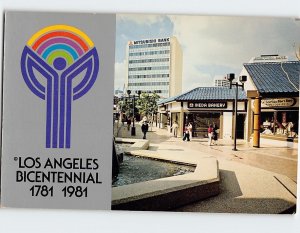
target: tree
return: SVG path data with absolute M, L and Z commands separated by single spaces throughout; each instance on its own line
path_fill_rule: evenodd
M 151 122 L 153 122 L 153 117 L 157 112 L 157 107 L 158 109 L 157 102 L 159 99 L 160 98 L 158 94 L 154 93 L 142 93 L 139 99 L 137 99 L 137 107 L 139 111 L 140 114 L 147 117 L 147 119 L 151 119 Z
M 133 104 L 132 99 L 127 99 L 129 98 L 125 97 L 119 101 L 118 104 L 118 108 L 120 112 L 124 114 L 128 117 L 132 117 L 133 115 Z M 135 118 L 138 112 L 138 110 L 135 105 Z
M 128 101 L 128 100 L 124 98 L 125 99 L 121 99 L 118 103 L 118 107 L 119 111 L 129 117 L 130 115 L 131 117 L 132 111 L 132 107 L 130 101 Z

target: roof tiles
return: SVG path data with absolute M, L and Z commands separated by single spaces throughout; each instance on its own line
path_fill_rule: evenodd
M 234 100 L 235 98 L 235 92 L 236 86 L 231 89 L 227 87 L 199 87 L 192 90 L 182 94 L 159 101 L 158 105 L 159 104 L 162 104 L 174 101 L 178 101 L 182 102 L 187 101 L 211 100 Z M 244 91 L 240 88 L 239 87 L 238 98 L 240 100 L 245 100 L 247 99 L 245 91 Z
M 244 64 L 244 66 L 251 77 L 255 85 L 260 93 L 299 93 L 299 83 L 300 65 L 300 61 L 292 61 L 290 62 L 281 62 L 283 63 L 278 62 L 260 63 L 248 63 Z

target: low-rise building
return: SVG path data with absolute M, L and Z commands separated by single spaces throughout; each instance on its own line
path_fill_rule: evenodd
M 245 75 L 249 78 L 245 85 L 245 90 L 247 91 L 248 103 L 248 111 L 249 126 L 247 134 L 247 139 L 250 140 L 255 128 L 259 129 L 261 140 L 265 142 L 286 145 L 288 144 L 293 145 L 289 142 L 298 142 L 298 137 L 299 127 L 298 123 L 299 119 L 299 85 L 300 63 L 299 61 L 285 61 L 281 62 L 263 62 L 245 63 L 242 70 L 241 75 Z M 254 118 L 255 112 L 254 108 L 255 102 L 259 105 L 258 109 L 259 118 L 258 127 L 255 127 Z
M 162 100 L 159 103 L 159 110 L 160 116 L 159 116 L 161 127 L 165 127 L 170 131 L 172 125 L 176 120 L 179 125 L 179 136 L 183 136 L 184 125 L 188 123 L 192 123 L 193 127 L 192 133 L 194 137 L 207 137 L 207 130 L 210 124 L 215 125 L 219 130 L 219 138 L 232 138 L 234 130 L 233 125 L 233 115 L 235 95 L 235 90 L 224 87 L 199 87 L 177 96 Z M 237 123 L 238 127 L 238 138 L 245 139 L 245 127 L 247 107 L 247 100 L 246 93 L 240 89 L 238 99 L 238 119 Z
M 260 141 L 270 144 L 289 146 L 294 147 L 298 147 L 299 121 L 299 85 L 300 61 L 286 61 L 278 58 L 271 62 L 253 61 L 244 64 L 240 75 L 247 75 L 247 80 L 244 85 L 244 90 L 239 89 L 237 120 L 237 138 L 244 139 L 250 142 L 254 137 L 253 146 L 260 147 Z M 174 121 L 179 122 L 179 135 L 182 135 L 185 123 L 193 123 L 193 137 L 207 137 L 207 128 L 209 124 L 214 124 L 220 129 L 219 138 L 234 138 L 234 110 L 235 88 L 231 89 L 228 87 L 199 87 L 182 94 L 159 101 L 159 119 L 161 127 L 166 127 L 169 131 Z

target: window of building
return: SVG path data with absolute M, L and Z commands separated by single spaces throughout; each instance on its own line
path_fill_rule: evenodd
M 279 111 L 271 112 L 261 112 L 260 131 L 262 134 L 267 135 L 281 136 L 288 137 L 294 137 L 292 138 L 298 137 L 298 127 L 299 111 L 277 110 Z
M 153 66 L 151 67 L 140 67 L 128 68 L 129 71 L 137 71 L 152 70 L 168 70 L 169 68 L 169 66 Z

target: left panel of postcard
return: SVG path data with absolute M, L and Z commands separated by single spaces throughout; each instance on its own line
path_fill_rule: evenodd
M 1 201 L 3 207 L 39 208 L 88 209 L 111 209 L 112 146 L 113 134 L 112 110 L 115 51 L 115 14 L 56 13 L 46 12 L 24 12 L 6 11 L 5 15 L 4 36 L 4 44 L 2 120 L 2 164 Z

